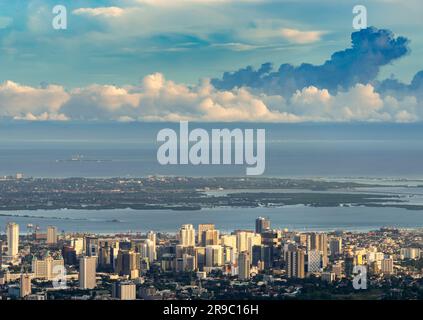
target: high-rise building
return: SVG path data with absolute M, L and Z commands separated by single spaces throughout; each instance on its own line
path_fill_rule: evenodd
M 135 300 L 136 298 L 136 286 L 134 283 L 130 282 L 114 282 L 112 286 L 112 297 L 121 300 Z
M 321 251 L 322 255 L 322 266 L 324 269 L 327 265 L 328 261 L 328 243 L 327 234 L 323 233 L 312 233 L 310 237 L 310 244 L 309 249 L 312 250 L 316 250 Z
M 139 276 L 140 264 L 140 257 L 141 257 L 140 253 L 130 250 L 131 251 L 124 250 L 120 250 L 117 257 L 116 266 L 116 273 L 117 273 L 122 276 L 127 275 L 131 277 L 132 278 L 136 278 Z
M 196 260 L 194 255 L 189 255 L 191 254 L 184 253 L 182 257 L 183 266 L 182 267 L 183 271 L 189 271 L 187 272 L 195 271 L 197 268 Z
M 86 237 L 85 238 L 85 255 L 88 256 L 98 256 L 99 252 L 99 239 L 96 237 L 92 237 L 88 236 Z
M 54 226 L 48 226 L 47 229 L 47 239 L 46 243 L 52 245 L 56 244 L 57 242 L 57 228 Z
M 305 247 L 306 247 L 308 251 L 308 249 L 307 247 L 309 243 L 309 235 L 305 233 L 301 233 L 296 236 L 296 241 L 300 246 Z
M 47 256 L 42 259 L 37 259 L 35 256 L 32 260 L 32 271 L 34 275 L 34 278 L 39 279 L 52 280 L 56 277 L 61 274 L 64 269 L 64 259 L 60 257 L 61 258 L 55 259 L 51 256 Z
M 342 252 L 342 238 L 338 237 L 335 237 L 330 239 L 329 244 L 330 253 L 332 257 L 335 257 L 341 254 Z
M 31 275 L 27 274 L 22 274 L 20 278 L 20 297 L 23 298 L 31 294 L 32 290 L 31 285 Z
M 225 246 L 230 247 L 236 249 L 237 247 L 237 236 L 235 235 L 222 235 L 221 239 L 220 239 L 222 247 L 223 246 Z
M 194 250 L 194 254 L 198 270 L 203 271 L 206 264 L 206 248 L 204 247 L 195 247 Z
M 19 251 L 19 225 L 15 223 L 9 223 L 7 226 L 7 231 L 6 229 L 7 236 L 8 248 L 7 255 L 11 257 L 16 257 Z
M 211 246 L 206 246 L 205 255 L 206 263 L 205 267 L 218 267 L 223 265 L 223 254 L 222 247 L 219 245 L 209 245 Z
M 207 230 L 203 232 L 202 231 L 201 246 L 214 245 L 218 245 L 219 243 L 219 230 L 218 230 L 212 229 L 214 230 Z
M 251 264 L 250 259 L 250 255 L 249 253 L 244 251 L 244 252 L 239 253 L 238 260 L 238 276 L 240 280 L 246 280 L 250 279 L 250 266 Z
M 293 248 L 288 250 L 286 256 L 286 270 L 288 277 L 293 278 L 304 278 L 305 276 L 305 254 L 304 250 L 300 249 Z
M 147 239 L 153 242 L 155 244 L 153 245 L 157 245 L 157 240 L 156 233 L 154 231 L 151 231 L 147 232 Z
M 192 224 L 185 224 L 184 226 L 183 224 L 179 232 L 179 243 L 184 246 L 195 246 L 195 230 Z
M 309 250 L 307 253 L 307 271 L 310 273 L 314 273 L 321 272 L 322 266 L 322 258 L 321 251 L 315 250 Z
M 250 258 L 252 255 L 252 250 L 255 245 L 261 245 L 262 243 L 262 239 L 260 234 L 252 234 L 252 235 L 248 237 L 247 241 L 248 245 L 248 253 L 250 254 Z
M 400 253 L 401 258 L 404 259 L 410 259 L 414 260 L 420 258 L 420 254 L 421 250 L 418 248 L 401 248 Z
M 104 271 L 111 271 L 113 270 L 114 262 L 114 251 L 115 249 L 107 243 L 103 244 L 105 245 L 100 246 L 99 251 L 98 262 L 98 266 L 99 270 Z
M 271 230 L 270 229 L 270 220 L 267 218 L 262 217 L 258 217 L 255 222 L 255 232 L 259 234 L 263 233 L 263 232 Z
M 346 276 L 349 277 L 353 275 L 354 263 L 354 257 L 352 254 L 348 254 L 345 258 L 344 265 L 344 271 Z
M 150 263 L 154 262 L 157 258 L 156 245 L 154 241 L 150 239 L 147 239 L 142 242 L 138 244 L 137 245 L 138 252 L 140 253 L 141 258 L 147 258 Z
M 224 246 L 223 249 L 223 262 L 224 264 L 235 265 L 237 261 L 238 257 L 238 253 L 236 249 L 236 246 L 235 248 L 227 246 Z
M 83 254 L 84 250 L 84 238 L 72 238 L 71 241 L 71 245 L 75 250 L 77 255 L 79 255 Z
M 387 259 L 383 259 L 381 263 L 381 270 L 383 274 L 385 274 L 390 275 L 394 273 L 393 264 L 393 259 L 391 258 L 385 258 Z
M 251 264 L 254 266 L 260 267 L 262 269 L 269 269 L 273 267 L 273 260 L 274 248 L 273 246 L 263 245 L 254 245 L 252 251 L 252 259 Z
M 150 263 L 154 262 L 157 258 L 156 246 L 156 242 L 150 239 L 148 239 L 145 241 L 146 249 L 146 253 L 145 257 L 146 257 L 149 259 Z
M 251 254 L 252 252 L 252 246 L 261 244 L 261 235 L 248 230 L 238 230 L 234 232 L 237 237 L 237 248 L 238 252 L 247 251 Z
M 211 244 L 206 244 L 204 240 L 205 240 L 204 236 L 203 235 L 206 231 L 213 230 L 215 230 L 215 225 L 213 224 L 199 224 L 198 227 L 198 236 L 197 234 L 198 240 L 197 242 L 199 246 L 213 245 Z M 216 244 L 218 244 L 217 242 Z
M 79 271 L 79 287 L 82 289 L 94 289 L 96 286 L 96 273 L 97 257 L 93 256 L 87 257 L 89 256 L 85 256 L 80 258 Z
M 68 265 L 76 265 L 78 261 L 77 260 L 77 256 L 75 248 L 71 246 L 64 246 L 62 249 L 62 254 L 64 261 L 65 264 Z

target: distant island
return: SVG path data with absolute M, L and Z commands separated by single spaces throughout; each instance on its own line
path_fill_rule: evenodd
M 374 192 L 370 189 L 381 187 L 381 185 L 306 179 L 259 178 L 219 177 L 215 178 L 167 177 L 158 176 L 141 178 L 105 178 L 101 179 L 75 178 L 52 179 L 44 178 L 7 179 L 0 181 L 0 210 L 5 211 L 30 210 L 75 209 L 97 210 L 104 209 L 124 209 L 128 208 L 137 210 L 158 209 L 185 210 L 200 210 L 204 208 L 229 207 L 280 207 L 290 205 L 300 205 L 318 207 L 347 207 L 356 206 L 379 207 L 393 207 L 414 210 L 423 210 L 423 205 L 410 204 L 407 197 L 390 193 Z M 366 192 L 358 189 L 366 187 Z

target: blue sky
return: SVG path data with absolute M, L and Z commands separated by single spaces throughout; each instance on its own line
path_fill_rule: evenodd
M 399 86 L 409 84 L 417 72 L 423 69 L 420 57 L 423 53 L 422 21 L 423 7 L 418 1 L 375 0 L 361 1 L 367 8 L 369 25 L 392 31 L 394 37 L 402 36 L 409 40 L 406 53 L 380 66 L 376 76 L 363 82 L 355 82 L 340 92 L 316 83 L 307 83 L 288 92 L 269 91 L 264 86 L 252 87 L 241 81 L 235 86 L 205 84 L 204 79 L 221 79 L 224 72 L 230 72 L 250 66 L 258 69 L 264 63 L 271 62 L 276 70 L 282 63 L 297 66 L 303 63 L 322 65 L 333 53 L 351 48 L 352 10 L 357 1 L 268 0 L 71 0 L 16 0 L 0 2 L 0 65 L 2 86 L 0 90 L 0 116 L 31 120 L 97 119 L 105 114 L 109 118 L 122 121 L 147 120 L 205 119 L 212 114 L 219 113 L 223 116 L 210 120 L 256 120 L 262 118 L 268 121 L 350 120 L 393 121 L 419 121 L 421 116 L 416 110 L 420 105 L 419 92 Z M 68 11 L 68 30 L 54 30 L 51 25 L 53 17 L 52 8 L 58 4 L 64 4 Z M 326 104 L 317 111 L 304 110 L 311 96 L 319 103 L 330 100 L 330 112 Z M 381 83 L 386 78 L 398 79 L 394 92 Z M 356 110 L 361 98 L 371 102 L 366 110 Z M 153 99 L 155 86 L 160 86 L 160 98 Z M 351 105 L 340 105 L 336 100 L 351 99 Z M 176 103 L 172 104 L 168 99 L 176 92 Z M 34 101 L 35 106 L 27 106 L 25 101 Z M 374 93 L 378 94 L 381 101 L 370 100 L 375 99 Z M 233 99 L 228 99 L 228 93 L 235 95 Z M 301 95 L 295 96 L 295 90 L 299 90 Z M 103 102 L 101 106 L 94 103 L 99 100 Z
M 133 82 L 152 72 L 162 72 L 175 81 L 195 83 L 202 77 L 215 77 L 225 71 L 249 65 L 257 66 L 266 60 L 278 64 L 286 62 L 296 64 L 307 62 L 317 64 L 324 62 L 332 52 L 347 47 L 351 33 L 352 9 L 357 1 L 224 1 L 169 1 L 165 0 L 135 1 L 98 1 L 18 0 L 1 2 L 0 7 L 1 44 L 2 56 L 0 60 L 2 79 L 16 81 L 36 85 L 43 81 L 60 83 L 69 86 L 77 86 L 91 82 L 125 84 Z M 410 81 L 420 63 L 419 58 L 423 52 L 423 40 L 421 34 L 423 7 L 418 1 L 379 1 L 360 1 L 368 8 L 369 24 L 381 28 L 387 28 L 412 40 L 411 44 L 412 54 L 382 71 L 382 75 L 394 74 L 404 81 Z M 271 36 L 271 31 L 280 28 L 290 28 L 305 31 L 321 31 L 325 33 L 319 41 L 305 44 L 296 44 L 280 36 Z M 52 9 L 57 4 L 64 4 L 68 9 L 69 18 L 67 31 L 59 31 L 51 29 Z M 78 8 L 118 7 L 123 9 L 121 16 L 74 14 Z

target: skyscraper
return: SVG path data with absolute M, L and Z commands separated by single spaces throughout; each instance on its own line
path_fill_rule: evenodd
M 85 255 L 88 256 L 98 256 L 98 252 L 99 248 L 98 241 L 99 241 L 97 237 L 90 237 L 88 236 L 84 238 L 85 242 Z
M 31 294 L 32 290 L 31 285 L 31 276 L 28 274 L 22 274 L 20 278 L 20 297 L 23 298 Z
M 155 246 L 157 244 L 157 240 L 156 233 L 154 231 L 151 231 L 147 232 L 147 239 L 153 242 Z
M 207 230 L 203 232 L 202 233 L 201 244 L 202 246 L 213 245 L 218 245 L 219 243 L 219 230 L 212 229 L 214 230 Z
M 89 257 L 85 256 L 80 259 L 79 272 L 79 285 L 81 289 L 94 289 L 96 286 L 96 271 L 97 257 L 93 256 Z
M 206 244 L 204 241 L 205 239 L 203 235 L 206 231 L 213 230 L 215 230 L 215 225 L 213 224 L 199 224 L 198 227 L 198 245 L 201 246 L 212 245 L 210 244 Z
M 342 238 L 338 237 L 333 237 L 335 238 L 330 239 L 329 244 L 330 253 L 332 257 L 334 257 L 342 253 Z
M 310 250 L 316 250 L 321 251 L 322 257 L 322 266 L 324 269 L 327 265 L 328 259 L 328 243 L 327 234 L 323 233 L 312 233 L 310 239 L 310 247 L 309 245 Z
M 251 265 L 266 269 L 272 268 L 273 260 L 273 252 L 274 248 L 273 246 L 261 245 L 254 245 L 252 249 L 251 261 Z
M 140 257 L 141 257 L 140 253 L 138 253 L 134 251 L 120 250 L 117 257 L 116 268 L 116 273 L 117 273 L 122 276 L 127 275 L 131 277 L 131 278 L 135 278 L 139 276 L 140 264 Z
M 13 257 L 14 257 L 18 254 L 19 250 L 19 225 L 15 223 L 9 223 L 7 226 L 7 232 L 6 230 L 7 236 L 8 248 L 7 255 Z
M 77 257 L 76 250 L 71 246 L 63 246 L 62 251 L 62 256 L 66 265 L 76 265 L 77 263 Z
M 137 249 L 141 256 L 141 258 L 147 258 L 150 263 L 154 262 L 157 258 L 156 246 L 155 242 L 149 239 L 147 239 L 142 242 L 138 244 L 137 245 Z
M 251 265 L 250 259 L 250 255 L 249 253 L 244 251 L 244 252 L 239 253 L 238 260 L 238 276 L 240 280 L 246 280 L 250 279 L 250 263 Z
M 235 233 L 237 237 L 237 248 L 238 252 L 246 251 L 251 252 L 252 246 L 256 244 L 260 244 L 261 242 L 261 237 L 260 235 L 248 230 L 236 230 Z M 255 238 L 253 239 L 250 238 Z
M 286 257 L 287 257 L 286 266 L 286 270 L 288 277 L 293 278 L 304 278 L 305 276 L 305 254 L 303 250 L 294 248 L 289 250 L 288 251 Z
M 221 245 L 223 246 L 227 246 L 236 249 L 237 247 L 237 236 L 235 235 L 222 235 L 221 239 L 220 237 Z
M 47 229 L 47 239 L 46 243 L 52 245 L 57 243 L 57 228 L 54 226 L 48 226 Z
M 71 245 L 75 250 L 77 255 L 79 255 L 83 254 L 84 250 L 84 238 L 72 238 L 71 241 Z
M 322 264 L 322 258 L 321 251 L 315 250 L 309 250 L 307 253 L 307 272 L 312 273 L 321 272 Z
M 209 245 L 211 246 L 206 246 L 205 257 L 206 255 L 206 267 L 218 267 L 223 265 L 223 254 L 222 247 L 219 245 Z
M 255 225 L 255 232 L 260 234 L 266 231 L 269 231 L 270 229 L 270 220 L 267 218 L 262 217 L 258 217 L 256 220 Z
M 195 246 L 195 230 L 192 224 L 185 224 L 184 226 L 183 224 L 179 232 L 179 243 L 184 246 Z

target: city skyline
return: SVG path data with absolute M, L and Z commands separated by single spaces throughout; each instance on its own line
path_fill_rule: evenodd
M 423 65 L 421 58 L 423 51 L 423 6 L 419 0 L 341 0 L 69 0 L 14 0 L 0 3 L 0 300 L 47 300 L 59 307 L 61 301 L 102 300 L 108 305 L 91 310 L 124 310 L 108 306 L 118 300 L 158 301 L 162 303 L 142 305 L 137 312 L 156 311 L 163 317 L 243 316 L 269 318 L 273 307 L 282 315 L 291 302 L 318 300 L 423 300 Z M 330 306 L 293 304 L 298 315 L 306 309 L 335 315 Z M 361 310 L 347 305 L 344 310 Z
M 423 243 L 416 244 L 416 239 L 422 235 L 422 231 L 383 228 L 365 233 L 359 232 L 302 232 L 272 229 L 270 220 L 259 216 L 255 222 L 257 230 L 239 230 L 214 236 L 203 236 L 208 232 L 217 231 L 212 224 L 201 224 L 196 228 L 190 224 L 182 225 L 174 236 L 150 231 L 144 234 L 106 235 L 62 233 L 51 244 L 51 236 L 38 232 L 22 235 L 18 240 L 25 244 L 14 257 L 2 256 L 2 264 L 8 263 L 19 268 L 12 271 L 3 271 L 0 276 L 0 284 L 9 289 L 0 293 L 4 297 L 34 300 L 55 299 L 85 299 L 149 300 L 183 298 L 177 291 L 167 290 L 161 292 L 156 287 L 158 277 L 184 280 L 177 275 L 195 274 L 195 285 L 191 281 L 191 287 L 196 289 L 190 294 L 193 299 L 212 299 L 216 297 L 208 296 L 208 282 L 230 280 L 239 286 L 265 281 L 268 290 L 273 295 L 266 298 L 278 299 L 312 294 L 304 291 L 303 285 L 320 281 L 324 288 L 330 288 L 333 299 L 344 294 L 353 295 L 366 299 L 378 294 L 385 298 L 389 297 L 388 291 L 377 292 L 377 288 L 396 277 L 405 277 L 412 281 L 419 281 L 419 271 L 414 268 L 413 261 L 419 260 L 423 252 Z M 230 297 L 237 292 L 236 287 L 225 285 L 227 293 L 217 292 L 219 298 Z M 251 287 L 247 294 L 251 299 L 260 298 L 263 289 Z M 279 283 L 282 279 L 288 279 L 289 290 Z M 40 251 L 24 249 L 29 243 Z M 316 288 L 314 294 L 319 298 L 320 291 Z M 345 285 L 345 289 L 339 290 L 339 284 Z M 401 291 L 402 285 L 395 289 Z M 159 286 L 166 286 L 166 281 Z

